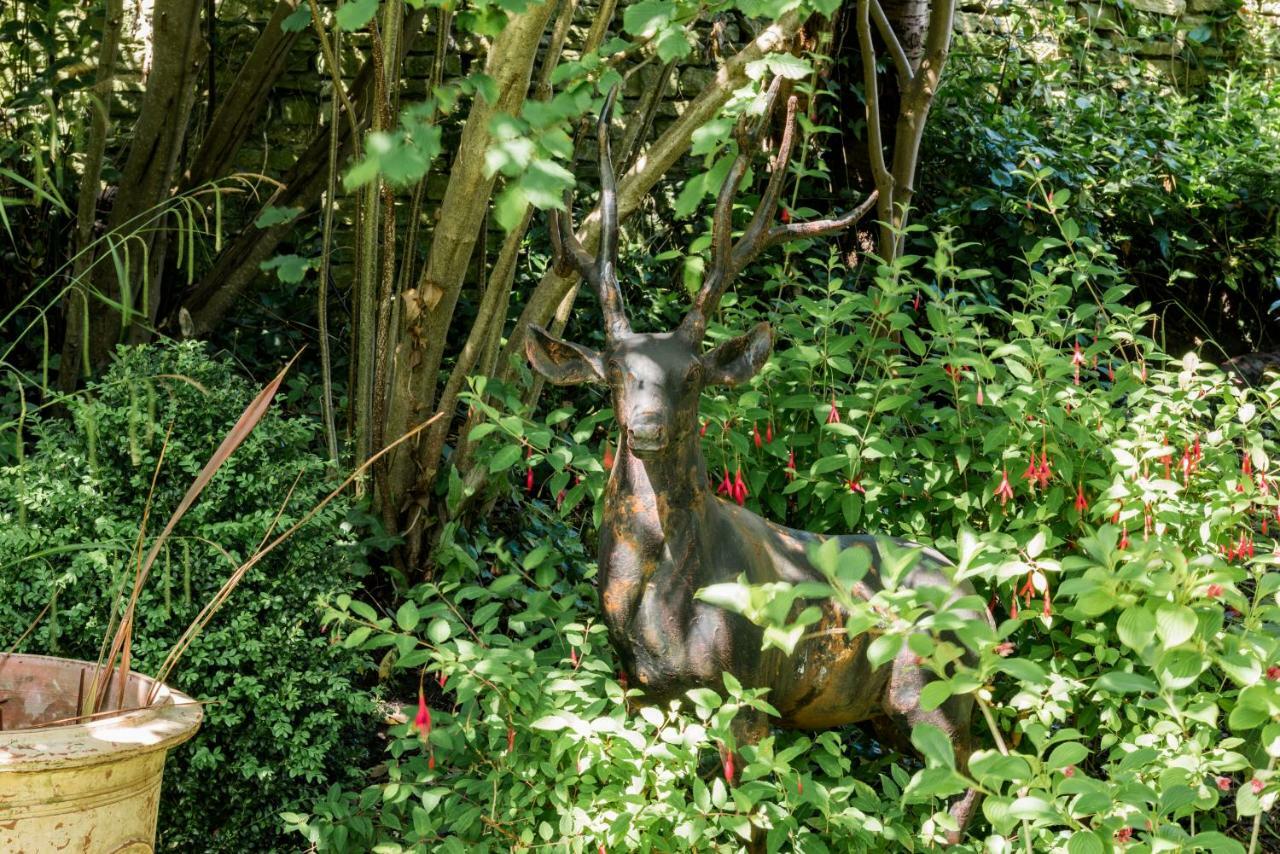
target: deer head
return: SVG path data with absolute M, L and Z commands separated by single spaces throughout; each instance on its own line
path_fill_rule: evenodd
M 601 352 L 555 337 L 539 326 L 530 324 L 525 353 L 536 371 L 555 384 L 597 383 L 609 386 L 625 446 L 639 458 L 651 457 L 693 435 L 697 424 L 698 400 L 704 386 L 733 385 L 748 380 L 762 368 L 773 345 L 770 325 L 763 322 L 744 335 L 729 340 L 704 353 L 700 347 L 708 322 L 726 288 L 750 261 L 767 248 L 790 239 L 816 237 L 838 232 L 860 219 L 875 204 L 875 193 L 842 217 L 805 223 L 773 223 L 793 142 L 797 99 L 789 96 L 785 126 L 773 162 L 769 181 L 751 222 L 736 243 L 732 238 L 732 212 L 735 195 L 762 137 L 783 81 L 777 77 L 769 88 L 762 117 L 753 123 L 743 116 L 734 131 L 739 150 L 719 194 L 713 220 L 712 264 L 682 323 L 673 332 L 633 333 L 628 322 L 616 273 L 618 233 L 617 194 L 607 127 L 617 88 L 607 97 L 597 125 L 600 160 L 601 237 L 597 255 L 593 259 L 576 237 L 571 219 L 571 202 L 566 198 L 565 211 L 551 213 L 551 231 L 557 266 L 565 272 L 577 271 L 597 292 L 604 319 L 605 349 Z

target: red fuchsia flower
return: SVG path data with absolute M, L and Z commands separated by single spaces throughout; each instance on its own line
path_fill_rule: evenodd
M 1046 586 L 1043 596 L 1042 616 L 1046 618 L 1052 616 L 1052 609 L 1050 593 Z
M 738 467 L 734 484 L 733 485 L 733 499 L 741 506 L 743 506 L 748 495 L 748 491 L 747 486 L 743 478 L 741 467 Z
M 765 439 L 766 444 L 772 444 L 774 436 L 772 423 L 773 422 L 769 421 L 766 428 Z
M 758 429 L 758 424 L 753 421 L 753 444 L 759 450 L 762 446 L 763 442 L 762 437 Z
M 841 417 L 834 398 L 834 396 L 831 401 L 828 415 L 826 421 L 827 424 L 837 423 L 841 423 Z
M 722 480 L 717 489 L 717 495 L 733 495 L 733 483 L 727 465 L 724 468 L 724 472 Z
M 1030 460 L 1027 468 L 1022 475 L 1022 479 L 1033 482 L 1036 481 L 1038 474 L 1038 469 L 1036 461 L 1036 453 L 1033 451 L 1030 456 Z
M 1214 583 L 1216 584 L 1211 584 L 1206 588 L 1205 595 L 1212 599 L 1215 599 L 1221 597 L 1223 593 L 1222 585 Z
M 1164 468 L 1166 480 L 1172 480 L 1171 471 L 1172 457 L 1171 453 L 1167 453 L 1161 457 Z M 1162 437 L 1162 444 L 1168 448 L 1168 443 L 1167 434 Z
M 785 206 L 781 210 L 780 218 L 783 223 L 789 223 L 791 220 L 791 215 L 789 210 Z
M 1251 479 L 1252 473 L 1253 471 L 1251 458 L 1247 451 L 1242 454 L 1241 473 L 1245 479 Z
M 1131 827 L 1123 827 L 1115 832 L 1114 837 L 1117 842 L 1124 843 L 1132 839 L 1133 831 Z
M 507 749 L 508 753 L 513 753 L 514 751 L 516 733 L 513 727 L 508 726 L 507 741 L 508 746 Z
M 735 774 L 734 758 L 733 752 L 727 749 L 722 742 L 719 747 L 722 762 L 724 777 L 726 781 L 729 785 L 733 785 Z
M 707 431 L 708 425 L 707 421 L 704 420 L 700 422 L 700 426 L 699 433 L 700 437 L 705 437 Z
M 1148 378 L 1147 367 L 1144 360 L 1140 362 L 1140 381 L 1145 384 Z
M 1010 615 L 1011 619 L 1017 619 L 1019 611 L 1018 604 L 1018 596 L 1016 590 L 1011 600 L 1010 611 Z
M 803 796 L 804 788 L 803 783 L 803 779 L 797 776 L 797 796 Z
M 1051 465 L 1046 453 L 1042 452 L 1040 466 L 1036 469 L 1034 477 L 1042 490 L 1047 487 L 1052 478 Z
M 533 467 L 528 467 L 526 472 L 525 487 L 527 492 L 532 493 L 534 489 L 535 481 Z
M 606 440 L 603 457 L 603 465 L 606 472 L 611 471 L 614 464 L 614 455 L 611 447 L 608 441 Z
M 1002 508 L 1006 505 L 1008 500 L 1013 497 L 1013 491 L 1007 473 L 1007 469 L 1002 469 L 1002 479 L 994 494 L 1000 498 Z
M 1016 648 L 1012 642 L 1006 641 L 999 644 L 994 647 L 994 652 L 1002 657 L 1006 657 L 1014 653 Z
M 1280 666 L 1276 665 L 1270 665 L 1265 672 L 1266 678 L 1271 681 L 1280 681 Z
M 1088 510 L 1089 504 L 1083 491 L 1082 484 L 1079 484 L 1074 506 L 1077 512 L 1083 513 Z
M 437 679 L 439 687 L 444 690 L 448 677 L 442 670 L 438 675 Z
M 913 310 L 918 311 L 920 307 L 921 301 L 921 296 L 919 291 L 917 291 L 913 299 Z
M 1113 362 L 1109 361 L 1108 366 L 1108 380 L 1114 384 L 1115 378 L 1115 374 Z
M 1256 795 L 1261 793 L 1264 787 L 1264 783 L 1261 779 L 1255 778 L 1250 781 L 1251 791 Z
M 1072 360 L 1074 379 L 1074 385 L 1080 386 L 1080 368 L 1085 362 L 1084 356 L 1078 340 L 1074 345 Z
M 1119 550 L 1124 550 L 1128 549 L 1130 542 L 1127 528 L 1127 524 L 1126 522 L 1122 528 L 1122 535 L 1118 545 Z
M 785 470 L 785 476 L 788 481 L 794 481 L 796 474 L 796 463 L 794 449 L 788 451 L 788 461 Z
M 431 715 L 425 700 L 424 693 L 420 685 L 418 704 L 418 708 L 416 716 L 414 720 L 414 727 L 418 733 L 420 739 L 425 743 L 428 739 L 431 728 Z
M 1189 482 L 1189 477 L 1193 469 L 1194 465 L 1191 449 L 1187 447 L 1184 451 L 1179 464 L 1184 477 L 1184 486 Z
M 576 647 L 570 646 L 570 658 L 572 666 L 576 670 L 580 665 L 580 660 L 576 651 Z
M 855 478 L 847 480 L 847 486 L 851 493 L 857 493 L 865 495 L 866 491 L 860 481 L 860 478 Z
M 556 498 L 556 503 L 558 508 L 561 507 L 566 496 L 566 489 L 562 489 L 557 492 Z
M 976 396 L 976 404 L 980 407 L 984 405 L 984 391 L 982 385 L 979 383 L 977 387 Z
M 1148 506 L 1144 506 L 1144 541 L 1148 540 L 1151 534 L 1154 530 L 1154 522 L 1152 514 Z
M 1220 776 L 1215 779 L 1217 787 L 1220 791 L 1227 792 L 1232 788 L 1232 782 L 1229 777 Z
M 1067 778 L 1073 777 L 1075 773 L 1075 765 L 1070 765 L 1063 769 L 1063 776 Z

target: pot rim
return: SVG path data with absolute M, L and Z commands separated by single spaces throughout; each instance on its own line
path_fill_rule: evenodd
M 190 697 L 165 685 L 161 685 L 154 705 L 84 722 L 44 727 L 0 731 L 0 773 L 40 771 L 116 762 L 154 751 L 166 751 L 186 741 L 194 735 L 203 719 L 203 707 Z M 6 664 L 11 661 L 37 665 L 74 665 L 93 668 L 92 662 L 50 656 L 0 653 L 0 678 Z M 154 685 L 156 680 L 131 670 L 130 679 L 139 679 L 146 685 Z

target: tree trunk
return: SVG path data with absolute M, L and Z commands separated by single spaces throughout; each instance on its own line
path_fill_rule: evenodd
M 115 264 L 98 263 L 89 278 L 88 361 L 93 368 L 104 363 L 121 336 L 126 315 L 142 314 L 144 326 L 150 326 L 161 283 L 156 280 L 163 254 L 163 241 L 156 241 L 156 235 L 167 226 L 158 207 L 169 200 L 195 94 L 196 83 L 205 54 L 205 44 L 200 35 L 200 0 L 156 0 L 151 24 L 152 65 L 107 228 L 119 248 L 119 275 Z M 127 240 L 128 252 L 120 245 Z
M 100 193 L 100 182 L 110 124 L 110 114 L 115 77 L 115 68 L 123 20 L 123 0 L 107 0 L 92 103 L 93 115 L 85 166 L 79 189 L 75 251 L 72 267 L 72 286 L 64 301 L 65 333 L 59 378 L 59 389 L 68 392 L 73 390 L 81 373 L 88 374 L 89 366 L 85 344 L 89 305 L 85 282 L 95 255 L 90 249 Z
M 230 170 L 241 147 L 260 117 L 267 103 L 270 92 L 285 69 L 289 53 L 301 35 L 301 31 L 285 32 L 281 27 L 284 20 L 297 9 L 300 0 L 280 0 L 240 71 L 218 107 L 187 173 L 184 187 L 196 187 L 226 175 Z
M 497 114 L 518 115 L 526 98 L 541 37 L 555 4 L 546 1 L 512 17 L 493 42 L 484 71 L 495 83 L 499 95 L 493 104 L 478 96 L 473 99 L 452 166 L 424 270 L 416 286 L 401 295 L 400 318 L 392 346 L 385 435 L 397 437 L 428 417 L 435 403 L 438 374 L 453 313 L 478 235 L 487 212 L 496 177 L 487 173 L 484 157 L 491 144 L 490 123 Z M 386 473 L 378 488 L 382 504 L 397 516 L 404 510 L 417 476 L 418 441 L 403 444 L 389 455 Z M 408 552 L 416 552 L 411 541 Z M 412 532 L 401 531 L 408 538 Z

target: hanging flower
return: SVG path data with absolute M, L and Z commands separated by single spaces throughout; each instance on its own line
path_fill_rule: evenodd
M 755 448 L 760 449 L 763 443 L 761 434 L 758 428 L 758 422 L 753 422 L 752 438 Z
M 1087 510 L 1089 506 L 1081 484 L 1078 487 L 1077 495 L 1075 499 L 1075 509 L 1082 514 Z
M 419 737 L 425 744 L 428 740 L 432 724 L 430 712 L 425 700 L 425 696 L 422 687 L 420 686 L 418 702 L 418 708 L 416 716 L 414 720 L 414 727 L 418 733 Z
M 1052 479 L 1051 465 L 1046 453 L 1042 452 L 1040 466 L 1036 469 L 1035 478 L 1041 489 L 1045 489 Z
M 1280 681 L 1280 666 L 1274 665 L 1270 665 L 1265 672 L 1266 678 L 1271 681 Z
M 1264 787 L 1264 783 L 1261 779 L 1253 778 L 1250 782 L 1251 791 L 1256 795 L 1261 793 Z
M 1074 379 L 1074 385 L 1080 386 L 1080 368 L 1085 362 L 1084 356 L 1080 345 L 1077 340 L 1074 345 L 1072 360 Z
M 707 431 L 708 425 L 706 420 L 702 420 L 700 423 L 700 427 L 699 432 L 700 437 L 705 437 Z
M 865 495 L 866 491 L 860 481 L 860 478 L 855 478 L 847 480 L 847 486 L 851 493 L 857 493 Z
M 1205 595 L 1212 599 L 1215 599 L 1221 597 L 1223 593 L 1223 588 L 1220 584 L 1211 584 L 1206 588 Z
M 738 467 L 735 480 L 732 487 L 733 491 L 732 494 L 735 501 L 741 506 L 743 506 L 748 495 L 748 490 L 745 482 L 743 479 L 741 467 Z
M 1127 527 L 1127 523 L 1125 523 L 1122 529 L 1122 535 L 1118 545 L 1119 550 L 1124 550 L 1128 549 L 1130 542 Z
M 1007 469 L 1002 469 L 1002 479 L 994 494 L 1001 499 L 1001 506 L 1004 507 L 1009 499 L 1013 497 L 1013 491 L 1008 478 Z
M 1012 642 L 1006 641 L 995 646 L 993 650 L 996 654 L 1002 657 L 1007 657 L 1017 651 L 1015 646 Z
M 773 428 L 772 423 L 773 422 L 769 421 L 766 428 L 765 439 L 766 444 L 772 444 L 773 440 Z
M 1043 599 L 1042 616 L 1047 618 L 1052 615 L 1051 598 L 1047 585 L 1043 595 Z
M 1164 466 L 1165 475 L 1164 476 L 1166 480 L 1172 480 L 1171 471 L 1172 457 L 1171 453 L 1166 453 L 1160 458 Z M 1162 437 L 1162 445 L 1168 448 L 1168 440 L 1167 434 Z
M 445 688 L 448 677 L 444 671 L 440 671 L 437 678 L 438 684 L 441 689 Z
M 575 670 L 580 666 L 580 660 L 576 651 L 576 647 L 570 645 L 570 659 L 572 665 Z
M 1036 455 L 1034 451 L 1032 451 L 1029 463 L 1027 468 L 1022 475 L 1022 479 L 1034 482 L 1037 478 L 1038 469 L 1036 461 Z
M 841 417 L 834 398 L 834 396 L 831 401 L 828 415 L 826 421 L 827 424 L 837 423 L 841 423 Z
M 785 470 L 785 476 L 788 481 L 794 481 L 796 474 L 796 463 L 794 449 L 788 451 L 788 461 Z
M 1221 791 L 1226 792 L 1231 790 L 1232 786 L 1232 782 L 1229 777 L 1219 776 L 1216 779 L 1217 788 Z
M 733 485 L 727 464 L 724 468 L 723 478 L 717 489 L 717 495 L 733 495 Z
M 791 213 L 786 207 L 782 207 L 780 215 L 781 221 L 784 223 L 791 223 Z
M 608 472 L 612 470 L 614 463 L 614 455 L 610 443 L 606 440 L 603 457 L 603 465 L 606 472 Z
M 984 405 L 984 391 L 982 386 L 979 382 L 977 386 L 976 397 L 976 404 L 980 407 Z
M 507 750 L 509 754 L 514 752 L 515 740 L 516 733 L 513 727 L 509 726 L 507 733 L 507 743 L 508 745 Z

